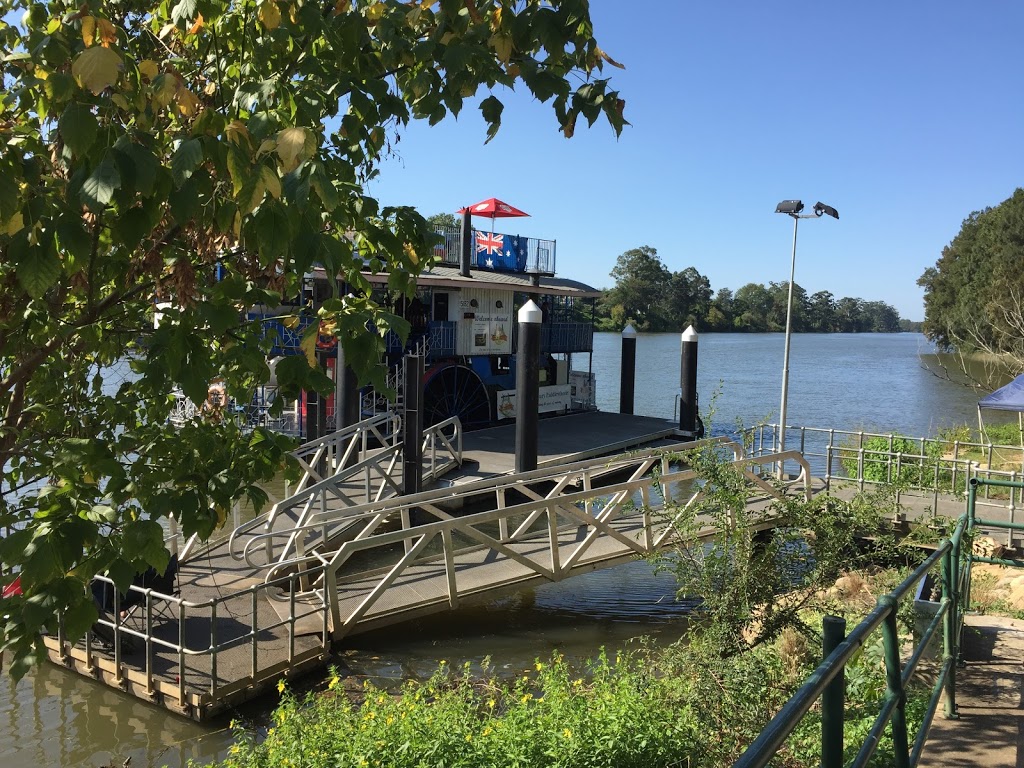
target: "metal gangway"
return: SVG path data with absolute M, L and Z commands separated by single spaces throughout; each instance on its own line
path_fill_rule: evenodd
M 177 595 L 130 587 L 141 602 L 133 616 L 122 617 L 115 598 L 114 613 L 101 619 L 81 644 L 70 644 L 61 632 L 45 639 L 53 660 L 190 717 L 202 720 L 256 694 L 284 677 L 324 665 L 344 637 L 436 612 L 647 556 L 673 541 L 675 517 L 689 515 L 704 492 L 695 472 L 678 463 L 679 451 L 701 446 L 722 452 L 758 490 L 756 502 L 767 508 L 794 490 L 808 497 L 812 490 L 809 468 L 799 452 L 748 457 L 740 444 L 724 437 L 582 461 L 396 497 L 388 479 L 377 479 L 363 502 L 345 506 L 346 483 L 359 475 L 364 491 L 368 455 L 346 468 L 344 440 L 326 440 L 307 454 L 308 477 L 265 515 L 235 530 L 230 539 L 182 564 Z M 783 458 L 802 467 L 798 477 L 786 485 L 764 480 Z M 383 469 L 391 465 L 395 444 L 379 445 L 370 466 Z M 423 439 L 456 448 L 457 431 Z M 764 527 L 776 524 L 766 511 Z

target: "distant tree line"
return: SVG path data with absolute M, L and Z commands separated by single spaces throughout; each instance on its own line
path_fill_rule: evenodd
M 599 328 L 618 331 L 629 321 L 640 331 L 676 331 L 692 324 L 698 331 L 777 332 L 785 331 L 789 282 L 749 283 L 735 290 L 723 288 L 714 293 L 709 280 L 692 267 L 673 273 L 664 265 L 654 247 L 643 246 L 621 253 L 611 274 L 616 286 L 604 291 L 598 303 Z M 810 294 L 794 282 L 793 292 L 792 328 L 794 332 L 895 332 L 911 330 L 892 306 L 884 302 L 845 297 L 837 299 L 828 290 Z
M 945 248 L 935 266 L 927 269 L 917 282 L 925 289 L 925 311 L 924 332 L 941 347 L 966 353 L 985 352 L 998 356 L 1016 370 L 1024 370 L 1024 189 L 1017 189 L 1011 197 L 994 207 L 972 213 L 965 219 L 959 232 Z

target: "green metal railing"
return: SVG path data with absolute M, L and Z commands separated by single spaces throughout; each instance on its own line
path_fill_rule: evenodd
M 1024 523 L 975 518 L 978 489 L 988 486 L 1020 490 L 1024 483 L 973 478 L 968 489 L 967 509 L 950 537 L 942 540 L 934 552 L 892 592 L 879 598 L 875 608 L 848 636 L 843 618 L 825 617 L 823 631 L 823 661 L 736 762 L 733 768 L 761 768 L 769 763 L 814 704 L 821 699 L 822 743 L 822 768 L 839 768 L 844 765 L 845 667 L 876 629 L 882 630 L 887 686 L 881 709 L 868 736 L 849 766 L 855 768 L 866 765 L 877 749 L 887 725 L 892 729 L 892 764 L 899 768 L 911 768 L 918 764 L 936 711 L 945 691 L 945 718 L 956 719 L 956 667 L 959 657 L 964 607 L 969 605 L 971 566 L 974 561 L 1024 567 L 1024 560 L 982 557 L 973 554 L 965 542 L 971 542 L 977 526 L 1024 530 Z M 896 618 L 899 602 L 911 594 L 916 584 L 938 568 L 942 594 L 937 611 L 905 664 L 901 657 Z M 943 639 L 943 663 L 930 697 L 923 721 L 911 745 L 906 713 L 907 685 L 940 625 Z

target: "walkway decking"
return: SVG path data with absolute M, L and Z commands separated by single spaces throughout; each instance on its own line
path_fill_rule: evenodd
M 1024 763 L 1024 621 L 981 615 L 966 617 L 963 652 L 965 664 L 957 673 L 958 720 L 946 720 L 939 713 L 934 720 L 919 766 L 923 768 L 1020 768 Z
M 605 456 L 641 447 L 651 447 L 663 442 L 677 442 L 676 430 L 678 425 L 669 420 L 595 411 L 541 419 L 538 426 L 538 467 L 547 467 L 600 456 Z M 438 485 L 455 485 L 513 472 L 515 468 L 515 423 L 467 433 L 463 441 L 463 467 L 448 473 Z

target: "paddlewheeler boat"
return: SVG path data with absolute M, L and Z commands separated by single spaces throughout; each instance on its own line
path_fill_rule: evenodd
M 424 426 L 429 426 L 457 416 L 465 429 L 483 428 L 514 419 L 517 354 L 517 311 L 530 298 L 542 307 L 540 411 L 543 415 L 595 409 L 595 379 L 592 366 L 595 301 L 601 292 L 583 283 L 555 276 L 555 241 L 473 229 L 469 248 L 463 249 L 461 230 L 438 230 L 442 243 L 435 248 L 435 263 L 418 277 L 415 297 L 400 299 L 392 308 L 410 322 L 411 331 L 404 343 L 395 332 L 385 338 L 386 354 L 380 365 L 388 367 L 388 381 L 401 397 L 401 367 L 405 354 L 416 353 L 425 357 L 423 388 Z M 276 334 L 275 355 L 298 354 L 302 328 L 288 329 L 274 319 L 267 319 L 268 330 Z M 284 416 L 268 426 L 306 436 L 306 403 L 302 400 L 286 407 Z M 366 418 L 389 407 L 383 394 L 364 389 L 360 400 L 361 417 Z M 263 419 L 276 392 L 272 381 L 245 410 L 253 420 Z M 319 346 L 329 376 L 336 381 L 337 344 L 326 337 Z M 364 273 L 383 303 L 386 299 L 388 274 Z M 334 395 L 326 403 L 326 428 L 337 428 Z M 316 296 L 315 284 L 328 285 L 322 270 L 308 276 Z M 249 318 L 259 318 L 260 309 L 253 309 Z

